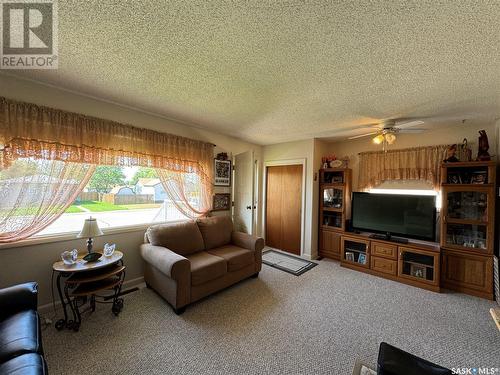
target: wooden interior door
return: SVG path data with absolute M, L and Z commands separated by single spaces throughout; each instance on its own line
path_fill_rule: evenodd
M 271 247 L 299 255 L 301 250 L 301 220 L 302 198 L 302 177 L 303 169 L 302 165 L 286 165 L 284 166 L 273 166 L 267 167 L 266 186 L 266 244 Z

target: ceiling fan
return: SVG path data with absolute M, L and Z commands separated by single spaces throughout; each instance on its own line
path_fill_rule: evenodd
M 382 144 L 384 152 L 386 149 L 387 145 L 392 145 L 396 140 L 396 134 L 405 133 L 422 133 L 426 129 L 416 128 L 412 127 L 423 124 L 425 122 L 421 120 L 395 119 L 390 119 L 374 124 L 369 124 L 362 127 L 365 128 L 371 128 L 372 131 L 360 135 L 349 137 L 350 140 L 375 135 L 372 139 L 373 143 L 378 144 Z

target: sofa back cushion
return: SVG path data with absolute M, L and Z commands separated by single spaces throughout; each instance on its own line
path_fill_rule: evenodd
M 204 242 L 198 226 L 195 221 L 189 221 L 164 224 L 160 224 L 149 227 L 146 233 L 149 241 L 152 245 L 165 247 L 183 256 L 195 253 L 204 250 Z
M 232 220 L 230 216 L 215 216 L 213 217 L 201 218 L 197 220 L 197 223 L 204 241 L 205 249 L 207 250 L 226 245 L 231 242 L 231 234 L 233 230 L 233 225 Z

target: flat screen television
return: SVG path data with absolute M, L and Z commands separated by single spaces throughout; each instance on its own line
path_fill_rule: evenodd
M 352 202 L 352 226 L 353 230 L 380 233 L 408 238 L 430 241 L 435 241 L 436 221 L 436 207 L 435 196 L 415 195 L 383 194 L 354 192 Z

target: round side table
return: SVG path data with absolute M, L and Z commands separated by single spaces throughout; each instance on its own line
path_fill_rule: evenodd
M 90 311 L 95 311 L 96 302 L 103 303 L 112 303 L 112 312 L 117 316 L 121 311 L 123 307 L 123 298 L 119 297 L 125 274 L 125 267 L 123 263 L 123 253 L 119 251 L 115 251 L 109 258 L 103 255 L 100 259 L 94 262 L 86 262 L 83 258 L 84 254 L 80 255 L 74 265 L 67 265 L 62 261 L 55 262 L 53 265 L 53 271 L 58 273 L 56 282 L 58 293 L 63 307 L 64 317 L 56 322 L 55 327 L 59 330 L 66 328 L 78 331 L 81 323 L 81 313 L 80 308 L 88 302 Z M 102 296 L 97 294 L 104 291 L 112 291 L 112 295 Z M 68 307 L 72 315 L 72 320 L 69 316 Z

